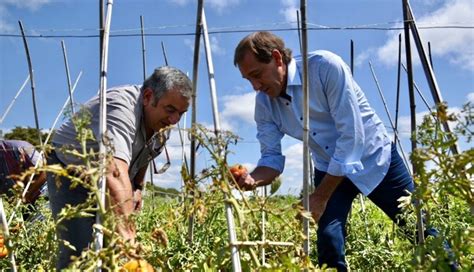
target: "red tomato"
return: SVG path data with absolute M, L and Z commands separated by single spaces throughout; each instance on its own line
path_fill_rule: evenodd
M 230 168 L 230 172 L 231 172 L 235 180 L 238 181 L 242 175 L 248 173 L 248 171 L 246 167 L 240 164 L 235 164 Z

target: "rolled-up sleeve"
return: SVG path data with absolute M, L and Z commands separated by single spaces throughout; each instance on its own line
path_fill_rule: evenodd
M 339 57 L 334 55 L 325 62 L 320 70 L 322 80 L 325 87 L 324 90 L 328 101 L 329 109 L 339 135 L 336 141 L 335 149 L 328 166 L 327 172 L 332 175 L 339 176 L 345 176 L 363 170 L 363 165 L 361 161 L 364 145 L 364 128 L 356 94 L 354 88 L 358 88 L 353 80 L 348 68 Z
M 263 166 L 272 168 L 282 173 L 284 169 L 285 159 L 281 151 L 281 140 L 284 135 L 278 128 L 276 124 L 273 122 L 271 114 L 264 101 L 264 98 L 257 95 L 255 107 L 255 114 L 254 118 L 257 126 L 257 138 L 260 144 L 261 156 L 256 166 Z

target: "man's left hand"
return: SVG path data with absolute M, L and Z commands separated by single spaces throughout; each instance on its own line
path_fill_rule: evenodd
M 137 189 L 133 191 L 133 197 L 134 211 L 140 211 L 142 207 L 142 191 L 139 189 Z
M 314 193 L 309 196 L 309 209 L 313 218 L 315 221 L 315 223 L 318 223 L 326 208 L 327 202 L 328 200 L 321 197 Z

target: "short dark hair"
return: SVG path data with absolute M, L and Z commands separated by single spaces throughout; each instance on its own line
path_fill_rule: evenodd
M 265 63 L 269 63 L 272 58 L 272 50 L 277 49 L 282 55 L 283 63 L 287 64 L 291 61 L 292 55 L 291 49 L 285 47 L 284 41 L 279 37 L 270 32 L 264 31 L 252 33 L 243 38 L 236 47 L 234 55 L 234 65 L 236 66 L 243 58 L 246 52 L 250 51 L 255 55 L 258 61 Z
M 167 92 L 171 90 L 176 88 L 182 95 L 188 99 L 190 99 L 192 95 L 192 85 L 191 81 L 185 73 L 176 68 L 168 66 L 163 66 L 155 69 L 153 74 L 145 80 L 141 88 L 142 93 L 147 87 L 153 90 L 154 98 L 153 105 L 156 105 L 157 101 Z

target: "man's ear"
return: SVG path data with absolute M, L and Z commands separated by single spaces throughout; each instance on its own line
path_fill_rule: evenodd
M 153 102 L 153 98 L 154 98 L 153 92 L 150 88 L 146 88 L 143 92 L 143 104 L 144 106 L 149 104 Z
M 275 61 L 275 62 L 278 66 L 282 66 L 283 64 L 282 56 L 281 52 L 277 49 L 274 49 L 272 52 L 272 57 Z

